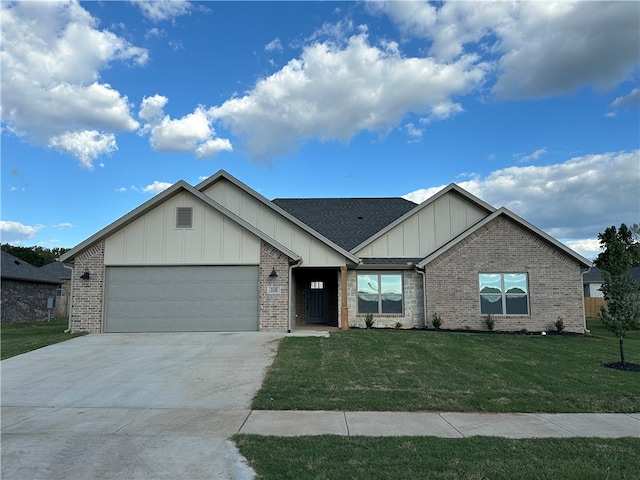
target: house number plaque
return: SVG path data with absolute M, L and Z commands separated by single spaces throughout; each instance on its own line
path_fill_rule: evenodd
M 273 295 L 277 295 L 281 294 L 281 286 L 267 286 L 267 294 Z

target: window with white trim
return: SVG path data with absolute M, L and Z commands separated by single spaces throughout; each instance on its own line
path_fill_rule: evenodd
M 403 314 L 403 285 L 402 274 L 397 272 L 387 272 L 381 273 L 375 272 L 357 273 L 357 287 L 358 297 L 357 312 L 360 314 L 372 313 L 373 314 Z
M 510 315 L 529 315 L 528 278 L 527 273 L 479 273 L 479 285 L 480 307 L 481 314 Z

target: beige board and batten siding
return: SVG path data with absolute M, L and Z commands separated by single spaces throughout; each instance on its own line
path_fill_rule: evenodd
M 250 224 L 300 256 L 305 267 L 337 267 L 345 265 L 345 257 L 340 254 L 273 209 L 232 183 L 224 179 L 220 179 L 202 192 Z
M 153 209 L 107 238 L 105 245 L 105 265 L 186 265 L 190 264 L 211 265 L 258 265 L 260 261 L 260 239 L 236 223 L 187 192 L 182 192 L 158 205 Z M 178 207 L 193 207 L 193 228 L 176 228 L 176 211 Z
M 488 215 L 487 211 L 475 205 L 455 192 L 451 191 L 431 203 L 420 209 L 384 234 L 356 252 L 358 257 L 389 258 L 397 258 L 402 257 L 415 258 L 424 257 L 446 243 L 484 218 Z

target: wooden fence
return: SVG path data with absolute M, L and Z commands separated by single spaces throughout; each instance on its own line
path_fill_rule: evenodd
M 606 304 L 605 300 L 601 297 L 584 297 L 585 307 L 585 317 L 598 317 L 600 313 L 600 307 Z

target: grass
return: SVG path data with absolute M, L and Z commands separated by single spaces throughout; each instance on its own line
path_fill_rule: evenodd
M 619 361 L 618 340 L 594 319 L 588 322 L 592 336 L 463 334 L 457 333 L 437 333 L 432 331 L 358 330 L 332 333 L 330 338 L 287 338 L 282 341 L 277 357 L 253 403 L 253 409 L 409 411 L 547 412 L 640 412 L 640 373 L 603 368 L 603 364 Z M 627 362 L 640 363 L 640 331 L 629 332 L 624 341 Z
M 2 360 L 46 346 L 64 341 L 84 334 L 74 334 L 64 333 L 68 326 L 68 318 L 64 317 L 60 317 L 50 322 L 31 322 L 8 324 L 3 324 L 0 328 L 0 358 Z
M 640 479 L 640 439 L 631 438 L 613 439 L 584 438 L 544 439 L 511 439 L 488 437 L 449 439 L 430 437 L 341 437 L 337 436 L 275 437 L 251 435 L 236 435 L 234 439 L 240 451 L 248 460 L 260 479 L 359 479 L 368 480 L 396 478 L 401 479 L 530 479 Z

